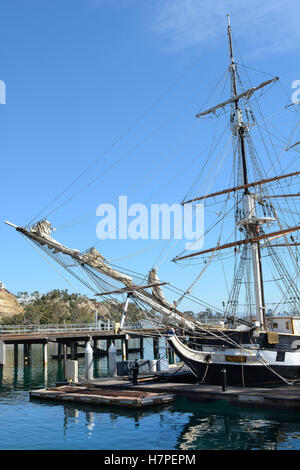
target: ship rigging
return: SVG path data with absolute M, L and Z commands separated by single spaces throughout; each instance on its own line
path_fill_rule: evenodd
M 188 193 L 182 205 L 213 202 L 226 198 L 211 231 L 217 234 L 217 224 L 223 228 L 228 215 L 234 220 L 233 232 L 223 241 L 221 232 L 215 246 L 190 253 L 182 252 L 173 259 L 175 264 L 197 260 L 204 264 L 194 281 L 185 289 L 181 290 L 158 278 L 156 269 L 152 267 L 146 276 L 113 265 L 94 247 L 84 252 L 64 246 L 52 237 L 52 227 L 46 218 L 25 227 L 6 222 L 22 235 L 99 296 L 125 295 L 126 299 L 120 327 L 124 329 L 128 301 L 133 301 L 147 312 L 148 316 L 152 321 L 170 326 L 168 340 L 178 357 L 188 365 L 201 382 L 222 383 L 222 368 L 227 367 L 228 384 L 248 385 L 283 381 L 290 384 L 300 379 L 300 296 L 297 281 L 299 275 L 297 234 L 300 228 L 299 218 L 294 225 L 287 223 L 287 211 L 283 209 L 283 217 L 278 213 L 282 199 L 287 206 L 289 200 L 295 201 L 300 197 L 299 192 L 290 191 L 291 184 L 299 184 L 300 171 L 280 172 L 271 176 L 266 174 L 260 163 L 251 135 L 251 130 L 257 123 L 251 104 L 256 95 L 276 85 L 279 80 L 277 76 L 245 89 L 239 74 L 239 66 L 235 59 L 230 19 L 228 15 L 227 33 L 229 46 L 229 68 L 231 96 L 218 104 L 197 113 L 196 119 L 218 118 L 220 113 L 227 118 L 233 153 L 232 163 L 234 184 L 224 189 L 192 196 Z M 193 290 L 213 263 L 221 261 L 224 253 L 234 257 L 234 269 L 232 286 L 222 316 L 224 321 L 217 324 L 205 324 L 198 318 L 186 315 L 180 309 L 181 302 L 187 298 L 194 302 Z M 271 263 L 273 267 L 269 268 L 277 287 L 275 304 L 269 315 L 267 298 L 264 260 Z M 275 315 L 280 304 L 290 304 L 289 313 L 285 316 Z M 178 295 L 177 300 L 171 302 L 166 298 L 162 287 Z M 242 285 L 245 299 L 244 309 L 246 316 L 241 318 L 240 301 Z M 281 248 L 288 249 L 289 263 L 282 260 L 280 253 Z M 285 147 L 285 151 L 296 151 L 299 141 Z M 284 192 L 274 193 L 278 186 L 287 182 L 287 186 L 279 186 Z M 201 298 L 198 302 L 205 306 L 210 305 Z M 295 217 L 300 215 L 295 205 Z M 233 200 L 232 207 L 227 206 Z

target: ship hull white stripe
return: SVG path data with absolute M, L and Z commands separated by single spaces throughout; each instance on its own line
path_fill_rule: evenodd
M 245 365 L 250 366 L 265 366 L 266 364 L 280 366 L 281 364 L 285 366 L 299 366 L 300 360 L 300 351 L 290 352 L 285 352 L 285 357 L 284 362 L 276 361 L 277 355 L 277 351 L 264 350 L 255 348 L 252 350 L 243 347 L 243 349 L 231 348 L 218 348 L 208 347 L 201 351 L 197 351 L 190 348 L 184 344 L 174 335 L 169 338 L 170 345 L 173 345 L 175 350 L 183 357 L 189 360 L 202 363 L 206 363 L 208 354 L 210 357 L 209 362 L 212 364 L 228 364 L 228 360 L 226 360 L 226 356 L 232 356 L 241 357 L 246 359 Z M 240 366 L 242 362 L 231 362 L 232 365 Z

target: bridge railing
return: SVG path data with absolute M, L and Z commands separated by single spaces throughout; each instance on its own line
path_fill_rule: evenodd
M 115 321 L 99 321 L 96 323 L 68 324 L 47 324 L 15 325 L 0 325 L 0 334 L 17 334 L 38 333 L 42 333 L 49 332 L 47 333 L 64 332 L 86 331 L 90 331 L 114 330 L 115 326 Z M 126 328 L 133 329 L 140 328 L 142 325 L 137 324 L 133 325 L 126 325 Z
M 14 334 L 31 333 L 54 332 L 60 332 L 64 331 L 67 332 L 78 331 L 109 330 L 114 329 L 114 322 L 100 322 L 96 325 L 95 323 L 87 324 L 89 323 L 77 324 L 46 324 L 14 325 L 0 325 L 0 334 Z

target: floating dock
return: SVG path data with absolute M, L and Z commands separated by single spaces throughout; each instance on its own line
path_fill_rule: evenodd
M 30 393 L 30 398 L 35 398 L 48 400 L 77 402 L 95 405 L 104 405 L 135 408 L 141 408 L 169 403 L 175 399 L 175 395 L 168 393 L 158 393 L 146 391 L 129 390 L 104 389 L 91 387 L 73 386 L 61 386 L 57 387 L 53 387 L 32 391 Z
M 248 387 L 228 386 L 224 389 L 223 385 L 209 385 L 195 382 L 195 377 L 182 367 L 170 367 L 169 371 L 139 374 L 134 385 L 132 379 L 128 376 L 104 377 L 81 381 L 69 387 L 65 382 L 57 383 L 55 387 L 32 391 L 29 397 L 50 400 L 57 400 L 77 402 L 83 402 L 95 405 L 111 405 L 123 407 L 141 408 L 147 406 L 159 405 L 173 402 L 176 398 L 183 397 L 192 402 L 200 402 L 227 401 L 231 406 L 253 407 L 265 409 L 274 409 L 300 412 L 300 383 L 293 385 L 281 385 L 269 387 Z
M 101 378 L 95 379 L 89 382 L 89 386 L 104 388 L 141 391 L 153 393 L 169 393 L 176 397 L 183 397 L 192 402 L 209 402 L 223 400 L 234 406 L 269 408 L 287 410 L 300 411 L 300 383 L 293 385 L 283 385 L 268 387 L 247 387 L 227 386 L 225 391 L 221 385 L 211 385 L 188 382 L 179 382 L 175 380 L 174 369 L 166 373 L 155 373 L 151 375 L 139 375 L 137 384 L 133 385 L 132 380 L 128 377 Z

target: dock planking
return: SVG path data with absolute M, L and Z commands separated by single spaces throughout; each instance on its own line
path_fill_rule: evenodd
M 95 379 L 88 384 L 94 387 L 107 387 L 111 388 L 133 390 L 157 393 L 170 393 L 178 397 L 184 397 L 193 402 L 209 402 L 223 400 L 234 406 L 269 408 L 287 410 L 300 411 L 300 384 L 292 385 L 283 385 L 276 387 L 240 387 L 228 386 L 224 392 L 222 386 L 214 385 L 192 383 L 164 382 L 160 382 L 157 377 L 145 377 L 146 381 L 140 376 L 137 384 L 133 385 L 130 379 L 112 378 L 108 379 L 102 378 Z
M 171 402 L 174 400 L 175 396 L 169 393 L 157 393 L 149 391 L 126 390 L 124 389 L 120 390 L 95 387 L 65 386 L 61 386 L 59 387 L 53 387 L 32 391 L 30 393 L 30 398 L 35 398 L 49 400 L 87 403 L 92 405 L 125 407 L 134 408 L 143 408 L 156 405 L 163 405 Z
M 181 367 L 172 366 L 168 371 L 138 374 L 137 383 L 133 385 L 132 378 L 127 376 L 104 377 L 96 378 L 89 380 L 81 380 L 77 383 L 73 385 L 85 390 L 89 390 L 86 402 L 102 404 L 107 403 L 107 398 L 92 399 L 90 395 L 105 395 L 105 391 L 114 391 L 119 393 L 134 392 L 139 393 L 139 392 L 161 396 L 171 395 L 173 397 L 172 401 L 177 398 L 183 397 L 192 402 L 204 402 L 225 401 L 234 406 L 296 411 L 300 412 L 300 384 L 290 385 L 281 385 L 269 387 L 249 387 L 227 386 L 226 390 L 220 385 L 210 385 L 203 383 L 200 384 L 194 381 L 192 374 L 188 375 L 187 371 L 181 371 Z M 31 396 L 50 399 L 56 398 L 53 394 L 46 390 L 42 391 L 32 391 Z M 75 397 L 69 395 L 70 400 L 75 401 L 85 401 L 85 396 L 80 397 L 78 393 Z M 56 384 L 58 389 L 64 391 L 62 387 L 66 386 L 66 382 Z M 67 396 L 61 396 L 61 400 L 68 400 Z M 117 400 L 114 400 L 111 404 L 118 405 Z M 180 372 L 182 372 L 182 378 L 178 377 Z M 136 404 L 136 406 L 142 407 L 142 404 Z M 158 404 L 154 400 L 152 404 Z M 55 394 L 59 393 L 56 389 Z M 118 403 L 121 407 L 122 403 Z

